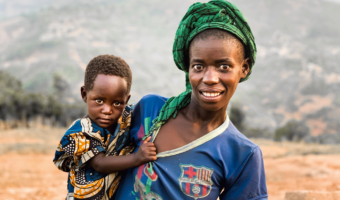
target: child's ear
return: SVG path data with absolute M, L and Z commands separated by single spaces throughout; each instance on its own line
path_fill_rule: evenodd
M 247 58 L 243 61 L 242 66 L 242 73 L 241 78 L 245 78 L 248 74 L 250 70 L 250 67 L 249 60 L 250 62 L 249 58 Z
M 125 104 L 127 104 L 131 96 L 130 94 L 129 94 L 126 100 Z
M 80 89 L 81 95 L 81 97 L 86 104 L 87 101 L 87 93 L 84 86 L 83 85 Z

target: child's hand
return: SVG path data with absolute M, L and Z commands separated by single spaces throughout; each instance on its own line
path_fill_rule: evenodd
M 156 153 L 156 149 L 154 143 L 150 142 L 149 142 L 151 138 L 152 137 L 148 137 L 139 148 L 137 152 L 135 153 L 136 159 L 140 164 L 143 164 L 148 162 L 157 160 Z

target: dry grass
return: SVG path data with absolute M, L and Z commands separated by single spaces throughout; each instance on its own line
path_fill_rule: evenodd
M 4 181 L 0 181 L 0 193 L 1 199 L 12 200 L 22 199 L 29 200 L 44 200 L 48 199 L 53 200 L 60 200 L 65 198 L 67 174 L 60 171 L 55 167 L 52 161 L 54 156 L 54 152 L 60 140 L 66 129 L 62 128 L 58 128 L 40 127 L 41 128 L 23 129 L 0 130 L 0 179 Z
M 55 128 L 42 127 L 38 128 L 5 130 L 0 130 L 0 180 L 0 195 L 1 199 L 12 200 L 22 199 L 29 200 L 43 200 L 47 199 L 56 200 L 64 199 L 66 194 L 66 186 L 67 174 L 58 170 L 53 164 L 54 151 L 66 129 L 60 128 Z M 252 140 L 261 147 L 263 153 L 269 197 L 270 200 L 283 200 L 286 191 L 305 190 L 332 191 L 340 191 L 340 147 L 336 146 L 313 144 L 282 142 L 282 143 L 259 139 Z
M 12 153 L 27 154 L 31 153 L 48 154 L 54 152 L 61 138 L 67 129 L 63 128 L 53 128 L 40 126 L 39 128 L 25 129 L 0 130 L 0 155 L 5 154 Z
M 303 142 L 297 143 L 285 141 L 286 142 L 277 142 L 269 140 L 263 139 L 251 139 L 253 142 L 260 146 L 263 152 L 263 157 L 266 158 L 276 158 L 296 155 L 300 155 L 304 156 L 309 155 L 317 155 L 336 154 L 340 154 L 340 145 L 335 145 L 313 144 L 307 144 Z

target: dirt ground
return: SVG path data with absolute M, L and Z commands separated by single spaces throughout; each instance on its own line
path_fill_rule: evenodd
M 25 199 L 26 200 L 60 200 L 65 199 L 67 174 L 58 170 L 53 164 L 54 150 L 65 130 L 66 129 L 53 129 L 41 127 L 40 128 L 28 129 L 0 130 L 0 181 L 0 199 L 13 200 Z M 330 191 L 340 191 L 340 147 L 336 146 L 318 145 L 290 143 L 289 142 L 279 143 L 261 139 L 252 140 L 261 147 L 263 154 L 266 173 L 267 184 L 270 200 L 283 200 L 286 191 L 307 190 Z

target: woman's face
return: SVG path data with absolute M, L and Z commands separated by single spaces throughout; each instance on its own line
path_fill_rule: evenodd
M 249 71 L 248 59 L 243 59 L 238 51 L 240 51 L 236 44 L 227 40 L 217 39 L 212 36 L 203 40 L 198 40 L 193 43 L 190 48 L 189 71 L 189 78 L 192 88 L 192 101 L 205 110 L 210 111 L 216 111 L 222 109 L 226 109 L 229 102 L 236 89 L 240 79 L 246 77 Z

